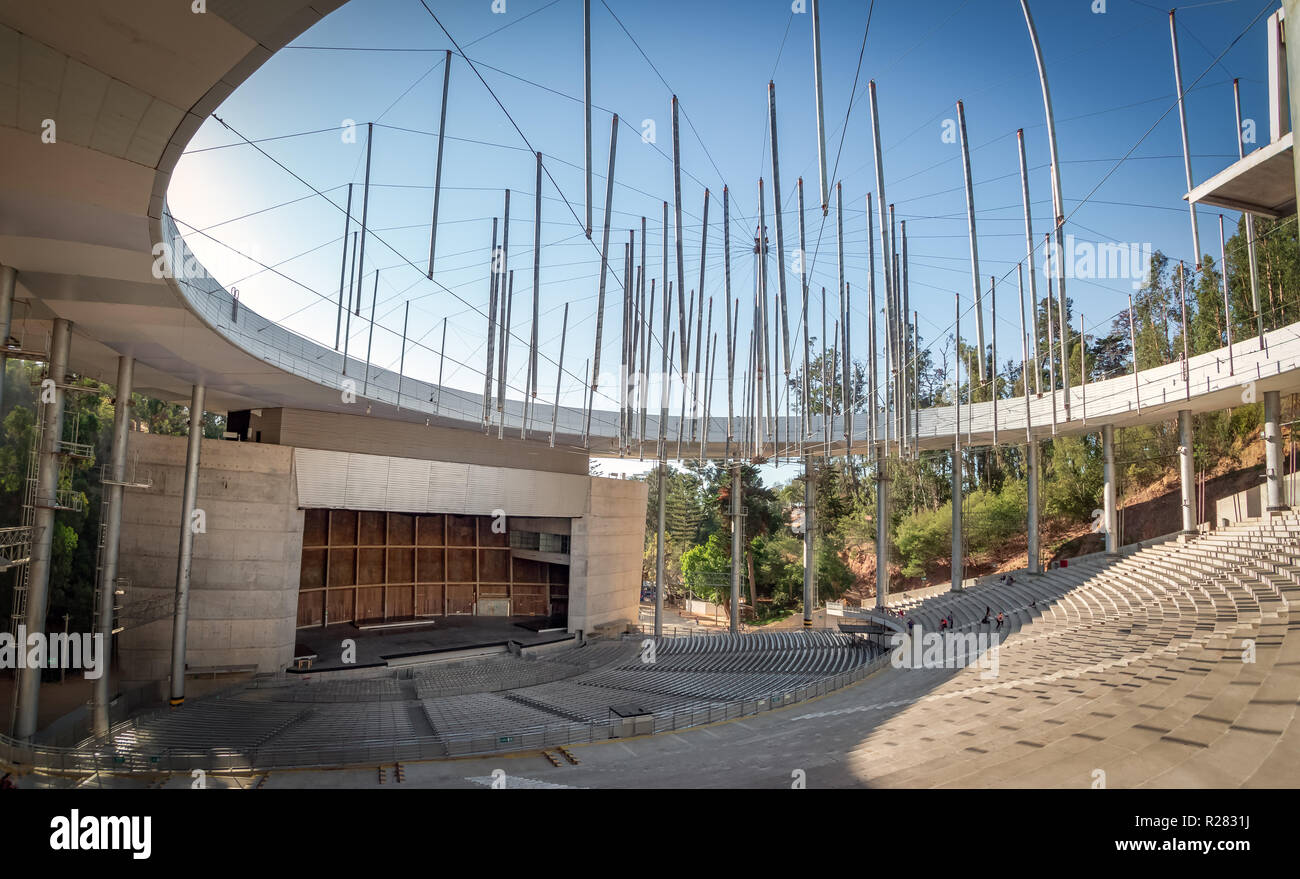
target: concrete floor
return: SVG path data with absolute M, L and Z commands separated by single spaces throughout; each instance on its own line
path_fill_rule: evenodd
M 512 640 L 524 645 L 545 643 L 564 636 L 563 632 L 538 633 L 517 623 L 535 621 L 536 617 L 480 617 L 466 616 L 439 617 L 428 625 L 413 628 L 359 629 L 350 623 L 298 630 L 297 641 L 317 654 L 314 668 L 330 668 L 342 665 L 343 642 L 348 639 L 355 642 L 355 665 L 382 664 L 386 657 L 440 650 L 450 650 Z

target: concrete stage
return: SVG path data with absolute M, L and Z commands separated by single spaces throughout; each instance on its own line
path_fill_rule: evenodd
M 505 643 L 512 640 L 524 647 L 571 640 L 575 637 L 566 633 L 561 623 L 558 631 L 536 631 L 521 624 L 537 625 L 542 619 L 534 616 L 482 617 L 468 615 L 432 618 L 426 624 L 391 628 L 359 628 L 350 622 L 321 628 L 297 630 L 297 643 L 316 655 L 311 672 L 316 673 L 331 670 L 408 662 L 420 654 L 443 652 L 454 653 L 459 660 L 467 651 L 480 648 L 485 652 L 506 652 Z M 346 665 L 341 661 L 344 640 L 355 641 L 355 661 Z

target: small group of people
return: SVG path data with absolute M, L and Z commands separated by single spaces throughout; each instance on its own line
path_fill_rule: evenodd
M 1015 581 L 1014 576 L 1008 573 L 1009 574 L 1004 574 L 999 578 L 999 582 L 1005 585 L 1014 585 Z
M 948 629 L 955 629 L 954 619 L 950 611 L 949 614 L 940 619 L 940 631 L 942 632 Z
M 1004 621 L 1004 616 L 1003 612 L 999 611 L 996 616 L 996 625 L 995 630 L 999 630 L 1002 628 Z M 985 625 L 990 624 L 991 607 L 986 605 L 986 610 L 981 623 Z

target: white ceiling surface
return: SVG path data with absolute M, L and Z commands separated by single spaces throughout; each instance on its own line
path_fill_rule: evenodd
M 157 224 L 171 169 L 203 119 L 270 55 L 344 2 L 337 0 L 206 0 L 206 12 L 195 13 L 187 0 L 0 0 L 0 201 L 0 262 L 19 269 L 14 331 L 28 349 L 45 349 L 51 317 L 73 321 L 72 369 L 113 382 L 119 353 L 137 357 L 136 387 L 170 400 L 186 400 L 194 380 L 208 382 L 210 407 L 219 410 L 294 401 L 310 406 L 313 386 L 241 352 L 195 317 L 169 283 L 153 277 L 151 243 L 162 238 Z M 41 140 L 47 118 L 55 121 L 55 143 Z M 257 389 L 251 398 L 231 391 Z
M 152 277 L 152 242 L 163 240 L 162 207 L 172 167 L 203 119 L 271 54 L 344 2 L 333 0 L 207 0 L 207 13 L 195 14 L 183 0 L 0 0 L 0 215 L 0 262 L 19 269 L 14 334 L 24 338 L 24 349 L 44 349 L 52 317 L 72 320 L 71 369 L 113 383 L 119 354 L 135 356 L 137 390 L 172 401 L 188 400 L 193 382 L 204 381 L 210 411 L 282 406 L 356 412 L 340 400 L 337 380 L 319 368 L 339 355 L 294 336 L 290 352 L 270 351 L 267 341 L 283 333 L 257 333 L 256 344 L 241 342 L 209 297 L 190 303 L 172 283 Z M 1235 404 L 1241 392 L 1219 366 L 1223 353 L 1193 358 L 1192 400 L 1178 404 L 1178 365 L 1144 372 L 1141 413 L 1120 379 L 1093 391 L 1089 423 L 1083 423 L 1079 404 L 1065 432 L 1095 430 L 1103 413 L 1118 425 L 1171 417 L 1178 407 L 1201 411 Z M 1263 388 L 1295 388 L 1300 346 L 1294 327 L 1278 331 L 1268 354 L 1250 356 L 1239 342 L 1240 369 L 1255 372 Z M 365 402 L 377 418 L 426 419 L 477 429 L 476 418 L 443 420 L 420 400 L 406 397 L 400 411 L 375 392 Z M 939 408 L 921 413 L 922 446 L 943 447 L 952 433 L 952 411 Z M 618 454 L 609 438 L 618 415 L 600 412 L 593 417 L 592 455 Z M 1024 428 L 1023 401 L 999 404 L 1001 433 Z M 708 431 L 711 454 L 723 452 L 726 432 L 719 399 Z M 1032 401 L 1035 434 L 1051 434 L 1050 397 Z M 979 404 L 970 436 L 977 441 L 991 439 L 991 413 Z M 560 442 L 572 444 L 582 413 L 563 408 Z M 540 407 L 534 436 L 548 437 L 550 406 Z M 371 390 L 395 385 L 395 376 L 374 370 Z M 42 122 L 55 119 L 57 143 L 41 142 Z M 855 425 L 855 450 L 862 450 L 864 421 Z M 669 420 L 670 452 L 675 452 L 676 416 Z M 651 414 L 646 436 L 658 435 L 658 418 Z M 699 453 L 688 439 L 683 454 Z

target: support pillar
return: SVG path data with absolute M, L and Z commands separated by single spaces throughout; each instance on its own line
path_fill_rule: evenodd
M 1284 41 L 1284 47 L 1287 85 L 1285 93 L 1291 120 L 1300 120 L 1300 40 L 1290 39 Z M 1300 20 L 1300 0 L 1283 0 L 1282 5 L 1285 17 L 1293 23 Z M 1296 170 L 1300 172 L 1300 154 L 1293 149 L 1293 162 Z M 1300 176 L 1296 176 L 1295 181 L 1297 193 L 1300 193 Z M 1248 222 L 1248 229 L 1253 225 L 1253 219 Z M 1260 312 L 1257 305 L 1256 312 Z
M 1195 498 L 1191 415 L 1191 410 L 1180 410 L 1178 414 L 1179 436 L 1179 445 L 1178 449 L 1182 514 L 1182 532 L 1185 537 L 1196 533 Z
M 52 560 L 52 539 L 55 522 L 59 468 L 59 455 L 63 430 L 66 374 L 70 347 L 71 321 L 57 319 L 53 322 L 47 378 L 53 386 L 43 384 L 38 393 L 46 396 L 38 452 L 37 484 L 35 489 L 32 534 L 26 590 L 25 625 L 27 634 L 44 633 Z M 21 741 L 30 740 L 37 728 L 41 668 L 25 666 L 18 671 L 18 700 L 13 736 Z
M 962 528 L 962 458 L 959 438 L 954 444 L 952 460 L 951 488 L 952 506 L 951 584 L 950 591 L 955 593 L 962 590 L 964 566 L 964 558 Z
M 888 545 L 889 525 L 889 479 L 887 469 L 887 443 L 882 443 L 878 446 L 876 460 L 876 480 L 877 486 L 876 511 L 876 607 L 881 610 L 885 607 L 889 591 L 888 563 L 889 559 Z
M 1039 521 L 1039 474 L 1040 470 L 1039 447 L 1037 439 L 1033 439 L 1027 446 L 1027 488 L 1028 572 L 1032 574 L 1041 574 L 1041 537 Z
M 1102 427 L 1102 436 L 1104 467 L 1103 512 L 1104 519 L 1105 551 L 1108 555 L 1114 555 L 1118 553 L 1117 490 L 1114 448 L 1114 426 L 1107 424 Z
M 809 629 L 812 625 L 812 614 L 816 601 L 815 578 L 814 530 L 815 526 L 815 480 L 811 456 L 806 455 L 804 459 L 804 532 L 803 625 Z
M 190 581 L 194 532 L 192 522 L 196 501 L 200 451 L 200 441 L 202 437 L 205 387 L 202 383 L 192 387 L 192 399 L 189 412 L 189 430 L 182 504 L 172 649 L 170 703 L 171 707 L 178 707 L 184 703 L 185 670 L 185 657 Z
M 655 594 L 654 634 L 656 639 L 661 638 L 663 629 L 663 610 L 665 563 L 665 473 L 666 463 L 663 457 L 662 448 L 664 439 L 662 426 L 660 432 L 660 445 L 661 451 L 657 479 L 658 502 L 657 507 L 656 581 Z
M 743 553 L 743 511 L 741 469 L 739 464 L 732 464 L 731 494 L 732 544 L 730 615 L 730 633 L 739 634 L 739 622 L 740 582 Z
M 12 310 L 16 284 L 16 270 L 10 266 L 0 266 L 0 420 L 3 420 L 4 386 L 4 377 L 6 373 L 8 342 L 11 334 Z
M 1266 481 L 1265 511 L 1268 515 L 1290 510 L 1289 506 L 1285 503 L 1282 488 L 1282 482 L 1284 475 L 1282 440 L 1280 429 L 1280 391 L 1265 391 L 1263 396 L 1264 414 L 1265 467 Z
M 115 584 L 117 577 L 121 523 L 129 431 L 134 359 L 128 356 L 120 356 L 118 364 L 112 446 L 108 472 L 109 478 L 104 487 L 107 498 L 103 557 L 99 590 L 98 624 L 97 633 L 101 640 L 100 650 L 105 658 L 104 673 L 95 681 L 93 701 L 93 730 L 96 737 L 105 736 L 109 733 L 110 670 Z

